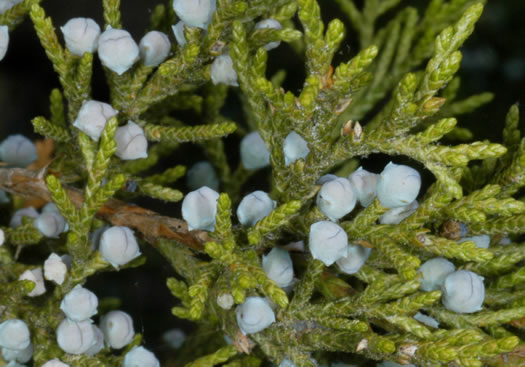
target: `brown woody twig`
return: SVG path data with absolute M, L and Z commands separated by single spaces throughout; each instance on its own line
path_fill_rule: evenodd
M 159 238 L 174 240 L 196 250 L 202 250 L 206 242 L 212 240 L 206 231 L 189 231 L 186 222 L 180 219 L 162 216 L 153 211 L 115 199 L 109 199 L 97 213 L 97 218 L 116 226 L 127 226 L 139 233 L 143 239 L 155 247 Z M 0 189 L 29 199 L 39 198 L 47 202 L 51 201 L 51 196 L 43 178 L 48 170 L 33 171 L 21 168 L 0 168 Z M 65 186 L 64 187 L 69 197 L 76 207 L 80 207 L 85 199 L 82 190 Z

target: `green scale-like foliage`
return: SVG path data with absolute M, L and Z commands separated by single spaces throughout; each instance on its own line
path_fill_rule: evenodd
M 97 143 L 73 125 L 81 107 L 91 96 L 94 54 L 73 55 L 64 45 L 39 0 L 25 0 L 0 15 L 0 23 L 13 31 L 27 14 L 58 78 L 60 88 L 51 89 L 49 115 L 32 118 L 34 131 L 54 142 L 55 154 L 38 173 L 0 166 L 0 188 L 14 194 L 16 207 L 23 205 L 19 196 L 40 195 L 44 201 L 53 201 L 68 224 L 67 232 L 54 239 L 45 238 L 27 217 L 18 228 L 0 227 L 7 241 L 0 249 L 0 321 L 18 317 L 29 324 L 35 349 L 32 365 L 38 366 L 56 357 L 72 366 L 120 366 L 125 354 L 143 341 L 140 333 L 122 351 L 113 353 L 107 347 L 94 356 L 66 354 L 57 345 L 55 330 L 64 317 L 59 308 L 63 295 L 95 274 L 115 270 L 91 244 L 92 233 L 106 224 L 132 227 L 143 246 L 152 245 L 177 273 L 165 283 L 177 302 L 171 313 L 198 325 L 180 350 L 172 352 L 166 365 L 205 366 L 260 366 L 269 361 L 278 366 L 286 357 L 296 366 L 328 365 L 337 360 L 367 366 L 382 360 L 432 367 L 444 365 L 465 367 L 525 364 L 520 346 L 525 312 L 525 271 L 520 265 L 525 257 L 520 237 L 525 231 L 525 204 L 519 194 L 525 183 L 525 141 L 520 134 L 518 105 L 510 107 L 503 129 L 503 142 L 475 141 L 472 131 L 458 125 L 457 117 L 492 101 L 492 93 L 483 93 L 458 100 L 461 49 L 482 13 L 484 0 L 432 0 L 421 14 L 399 0 L 335 0 L 345 18 L 322 21 L 323 2 L 314 0 L 220 0 L 207 29 L 184 26 L 185 46 L 173 44 L 168 58 L 157 67 L 146 66 L 140 61 L 120 76 L 104 66 L 111 104 L 119 114 L 109 119 Z M 367 263 L 351 276 L 312 257 L 307 246 L 310 225 L 328 218 L 317 208 L 318 179 L 327 172 L 346 176 L 358 167 L 361 159 L 375 153 L 407 157 L 429 171 L 434 178 L 427 191 L 419 195 L 419 208 L 398 225 L 379 224 L 380 217 L 388 211 L 377 198 L 366 208 L 359 207 L 339 222 L 350 243 L 373 248 Z M 141 196 L 163 201 L 172 208 L 187 194 L 180 182 L 187 168 L 179 164 L 188 144 L 199 146 L 217 173 L 220 185 L 214 231 L 188 231 L 185 221 L 162 216 L 125 202 Z M 449 259 L 460 269 L 471 270 L 484 277 L 486 295 L 482 310 L 471 314 L 454 313 L 442 306 L 442 290 L 422 292 L 419 268 L 424 261 L 437 256 Z M 52 252 L 66 252 L 74 259 L 63 283 L 35 299 L 26 296 L 35 287 L 32 281 L 17 279 L 24 271 L 35 268 L 36 257 Z M 265 181 L 276 208 L 250 228 L 237 223 L 235 209 L 254 177 Z M 281 87 L 288 76 L 285 69 L 268 76 L 268 42 L 285 42 L 305 66 L 304 85 L 295 93 Z M 259 333 L 243 335 L 236 321 L 236 308 L 251 296 L 267 297 L 277 320 Z M 228 146 L 252 131 L 258 131 L 269 153 L 271 170 L 256 172 L 239 163 Z M 146 158 L 124 161 L 117 157 L 116 133 L 130 119 L 142 128 L 149 145 Z M 289 248 L 296 277 L 289 287 L 282 288 L 263 270 L 263 258 L 270 250 L 294 241 Z M 210 82 L 214 58 L 228 52 L 240 87 L 236 88 Z M 150 29 L 170 32 L 177 18 L 168 0 L 152 9 Z M 310 150 L 307 156 L 287 165 L 282 145 L 291 131 L 301 135 Z M 102 0 L 105 26 L 124 28 L 120 0 Z M 350 59 L 334 65 L 334 58 L 351 32 L 356 34 L 360 48 Z M 491 247 L 479 249 L 473 241 L 457 242 L 466 235 L 491 235 Z M 256 21 L 271 18 L 281 22 L 283 29 L 255 29 Z M 413 318 L 419 311 L 435 318 L 439 326 L 427 325 Z M 19 261 L 19 254 L 35 250 L 35 256 L 28 265 Z M 143 265 L 146 256 L 141 256 L 119 269 Z M 233 93 L 239 114 L 226 113 Z M 506 247 L 498 244 L 501 240 L 512 242 Z M 19 189 L 37 181 L 30 189 Z M 226 345 L 224 335 L 233 341 Z

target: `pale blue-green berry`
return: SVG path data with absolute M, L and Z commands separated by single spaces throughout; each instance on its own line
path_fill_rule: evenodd
M 346 178 L 338 177 L 323 184 L 319 192 L 318 193 L 316 202 L 319 210 L 331 220 L 336 221 L 352 211 L 356 204 L 357 200 L 352 186 Z
M 156 31 L 150 31 L 143 37 L 139 43 L 140 55 L 142 59 L 145 66 L 152 67 L 158 66 L 160 64 L 166 59 L 170 51 L 171 44 L 167 35 L 162 32 Z
M 117 128 L 114 139 L 117 145 L 115 153 L 116 156 L 123 160 L 134 160 L 148 157 L 147 149 L 148 143 L 144 131 L 141 127 L 132 121 L 128 121 L 126 125 Z
M 241 200 L 236 213 L 240 223 L 246 226 L 254 226 L 257 222 L 271 213 L 276 206 L 276 202 L 270 198 L 270 196 L 265 192 L 258 190 L 247 195 Z
M 0 204 L 10 203 L 9 202 L 10 200 L 6 192 L 2 190 L 0 190 Z
M 403 364 L 403 365 L 398 363 L 386 360 L 383 361 L 377 364 L 377 367 L 416 367 L 415 365 L 411 364 Z
M 441 257 L 437 257 L 427 261 L 421 265 L 418 271 L 422 274 L 421 283 L 421 290 L 429 292 L 430 291 L 439 290 L 443 284 L 446 277 L 451 273 L 455 271 L 455 265 L 446 259 Z
M 183 47 L 186 43 L 186 41 L 184 33 L 184 28 L 185 24 L 183 21 L 179 21 L 174 25 L 172 25 L 172 30 L 175 38 L 179 46 Z
M 100 329 L 102 330 L 106 344 L 115 349 L 119 349 L 129 344 L 132 340 L 135 333 L 131 316 L 125 312 L 118 310 L 112 311 L 103 316 L 100 322 Z
M 163 341 L 167 343 L 172 349 L 179 349 L 184 343 L 186 339 L 186 334 L 183 330 L 178 328 L 174 328 L 167 331 L 163 333 L 162 337 Z
M 59 212 L 59 210 L 55 203 L 53 202 L 49 202 L 41 208 L 41 212 L 43 213 L 48 212 Z
M 44 263 L 44 278 L 47 280 L 52 281 L 59 285 L 63 283 L 68 270 L 66 265 L 60 256 L 55 253 L 51 253 Z
M 240 150 L 241 160 L 244 167 L 249 170 L 253 170 L 265 167 L 270 164 L 270 154 L 266 147 L 266 146 L 260 135 L 258 131 L 254 131 L 246 135 L 241 141 L 240 146 Z
M 43 275 L 42 269 L 40 267 L 24 271 L 19 277 L 18 280 L 27 280 L 31 281 L 35 283 L 35 287 L 26 296 L 32 297 L 36 297 L 41 295 L 45 293 L 46 291 Z
M 93 140 L 98 142 L 107 122 L 110 118 L 116 115 L 118 111 L 112 108 L 109 104 L 93 100 L 88 100 L 83 103 L 73 124 L 77 128 L 89 136 Z
M 173 0 L 173 8 L 178 17 L 185 23 L 190 26 L 206 29 L 211 20 L 216 9 L 216 0 Z
M 119 75 L 121 75 L 132 67 L 135 62 L 139 59 L 139 47 L 133 39 L 129 32 L 121 29 L 114 29 L 109 26 L 100 36 L 98 43 L 98 55 L 103 65 Z
M 317 259 L 321 261 L 328 267 L 338 260 L 348 254 L 348 238 L 346 232 L 338 225 L 330 221 L 320 221 L 310 225 L 309 240 L 309 249 L 314 259 Z
M 98 299 L 96 295 L 92 292 L 78 284 L 69 292 L 65 295 L 60 305 L 60 308 L 69 319 L 75 321 L 82 321 L 87 320 L 97 313 Z
M 294 363 L 288 358 L 284 358 L 279 365 L 279 367 L 296 367 Z
M 41 234 L 46 237 L 53 238 L 58 238 L 61 233 L 66 229 L 66 221 L 64 217 L 58 212 L 50 211 L 41 213 L 33 222 L 34 227 L 38 229 Z
M 61 258 L 64 263 L 68 269 L 69 270 L 71 269 L 72 265 L 72 256 L 68 254 L 65 254 L 61 256 Z
M 125 356 L 123 362 L 123 367 L 160 367 L 160 363 L 153 353 L 145 348 L 141 346 L 134 346 Z
M 316 181 L 316 185 L 322 185 L 326 183 L 335 179 L 339 178 L 339 176 L 332 174 L 327 174 L 322 176 Z
M 39 215 L 38 211 L 33 207 L 26 207 L 28 208 L 23 208 L 18 210 L 14 212 L 13 216 L 11 218 L 9 225 L 12 228 L 17 228 L 22 225 L 22 218 L 25 217 L 36 219 Z
M 336 263 L 341 271 L 347 274 L 354 274 L 358 272 L 360 268 L 364 265 L 370 255 L 372 249 L 358 245 L 348 244 L 348 254 L 345 256 L 337 260 Z
M 233 62 L 231 58 L 228 54 L 224 54 L 216 57 L 211 66 L 210 70 L 212 83 L 216 85 L 219 84 L 223 84 L 231 86 L 238 86 L 237 76 L 236 72 L 233 67 Z
M 449 310 L 458 313 L 473 313 L 481 310 L 485 295 L 484 278 L 471 271 L 465 270 L 460 270 L 449 274 L 445 279 L 442 288 L 442 304 Z
M 5 367 L 28 367 L 24 364 L 21 364 L 15 361 L 12 361 L 8 363 Z
M 307 142 L 298 134 L 294 130 L 288 134 L 283 143 L 283 149 L 285 160 L 285 165 L 288 166 L 293 163 L 297 160 L 306 158 L 310 151 L 308 147 Z
M 419 192 L 421 185 L 421 178 L 419 172 L 409 166 L 403 165 L 399 165 L 389 162 L 381 173 L 377 183 L 377 195 L 380 201 L 381 205 L 387 208 L 393 208 L 407 205 L 415 200 Z
M 439 327 L 439 323 L 437 320 L 430 316 L 428 316 L 422 313 L 418 312 L 413 317 L 413 318 L 422 323 L 426 325 L 434 328 L 438 328 Z
M 4 13 L 8 10 L 10 9 L 17 4 L 22 2 L 24 0 L 1 0 L 0 3 L 0 14 Z
M 502 237 L 499 241 L 498 244 L 504 246 L 510 245 L 512 243 L 512 239 L 506 236 Z
M 267 300 L 261 297 L 247 297 L 244 303 L 236 307 L 236 315 L 237 323 L 240 329 L 245 335 L 249 334 L 256 333 L 270 326 L 276 320 L 275 315 Z
M 137 257 L 141 255 L 138 244 L 132 230 L 130 228 L 122 226 L 113 226 L 103 232 L 100 239 L 99 250 L 105 260 L 111 264 L 114 268 L 118 269 L 118 267 L 126 264 Z
M 468 241 L 474 242 L 478 248 L 488 249 L 490 244 L 491 239 L 489 235 L 479 235 L 475 236 L 469 237 L 462 238 L 462 239 L 458 241 L 458 243 L 462 243 Z
M 8 165 L 16 167 L 25 167 L 37 160 L 37 154 L 36 147 L 31 140 L 20 134 L 15 134 L 7 137 L 0 145 L 0 159 Z
M 87 320 L 79 322 L 72 321 L 66 318 L 61 322 L 56 331 L 57 342 L 59 346 L 64 352 L 77 355 L 84 353 L 96 342 L 95 331 L 91 320 Z
M 220 194 L 206 186 L 204 186 L 196 190 L 191 192 L 186 195 L 182 203 L 182 215 L 185 221 L 187 222 L 189 230 L 199 229 L 209 231 L 214 231 L 217 211 L 217 202 Z
M 256 30 L 261 29 L 272 29 L 281 30 L 282 26 L 280 22 L 274 19 L 269 18 L 271 19 L 267 19 L 260 21 L 254 25 Z M 267 43 L 264 47 L 267 51 L 269 51 L 276 48 L 280 45 L 280 41 L 274 41 L 276 42 L 271 42 Z
M 18 350 L 6 348 L 2 348 L 2 358 L 6 361 L 13 361 L 21 363 L 26 363 L 31 360 L 33 356 L 34 348 L 32 344 L 29 344 L 29 346 L 21 350 Z M 9 363 L 6 367 L 10 366 Z
M 8 48 L 9 40 L 9 35 L 8 26 L 4 25 L 0 26 L 0 60 L 2 60 L 5 56 Z
M 293 263 L 289 253 L 285 250 L 277 247 L 274 247 L 267 255 L 262 257 L 262 267 L 269 279 L 273 280 L 280 288 L 288 287 L 293 281 L 294 272 L 293 267 Z
M 229 310 L 234 304 L 234 300 L 233 296 L 229 293 L 222 293 L 217 296 L 217 303 L 222 309 Z
M 201 161 L 194 164 L 188 171 L 186 175 L 186 185 L 192 190 L 196 190 L 203 186 L 206 186 L 216 191 L 219 189 L 219 179 L 215 170 L 212 164 L 208 161 Z
M 92 19 L 79 17 L 70 19 L 65 25 L 60 28 L 64 36 L 67 49 L 74 55 L 81 56 L 85 53 L 93 53 L 96 51 L 101 30 L 98 24 Z
M 30 337 L 30 333 L 29 329 L 27 325 L 23 320 L 17 319 L 8 319 L 0 324 L 0 347 L 9 349 L 14 350 L 23 350 L 29 346 L 31 342 Z
M 59 210 L 55 203 L 51 202 L 48 203 L 42 207 L 41 212 L 42 213 L 52 212 L 57 213 L 61 215 Z M 65 227 L 63 231 L 63 232 L 67 232 L 69 229 L 69 225 L 66 220 L 65 223 Z
M 95 336 L 95 340 L 92 346 L 85 352 L 83 353 L 89 356 L 93 356 L 99 353 L 104 347 L 104 336 L 101 330 L 95 325 L 93 325 L 94 332 Z
M 373 173 L 366 170 L 360 167 L 358 169 L 348 176 L 348 179 L 352 185 L 357 196 L 359 203 L 364 207 L 368 207 L 372 202 L 376 196 L 376 190 L 377 182 L 379 175 Z
M 55 358 L 55 359 L 47 361 L 47 362 L 42 365 L 42 367 L 70 367 L 69 365 L 62 362 L 58 359 Z
M 416 199 L 408 205 L 399 207 L 393 208 L 389 210 L 384 214 L 379 217 L 380 224 L 398 224 L 405 219 L 414 213 L 418 209 L 419 205 Z
M 111 227 L 107 226 L 102 226 L 89 234 L 90 247 L 94 250 L 97 250 L 99 246 L 101 237 L 105 230 L 106 230 Z

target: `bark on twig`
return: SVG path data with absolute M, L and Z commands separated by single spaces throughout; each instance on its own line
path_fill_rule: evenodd
M 96 217 L 116 226 L 126 226 L 132 228 L 146 241 L 155 246 L 158 239 L 163 238 L 177 241 L 193 249 L 202 250 L 206 241 L 212 240 L 206 231 L 189 231 L 186 222 L 180 219 L 162 216 L 153 211 L 115 199 L 110 199 L 97 213 Z M 19 168 L 0 168 L 0 189 L 27 198 L 38 198 L 48 202 L 52 200 L 44 180 L 45 169 L 40 171 L 35 171 Z M 83 192 L 75 188 L 64 186 L 71 200 L 77 207 L 81 206 L 84 200 Z

